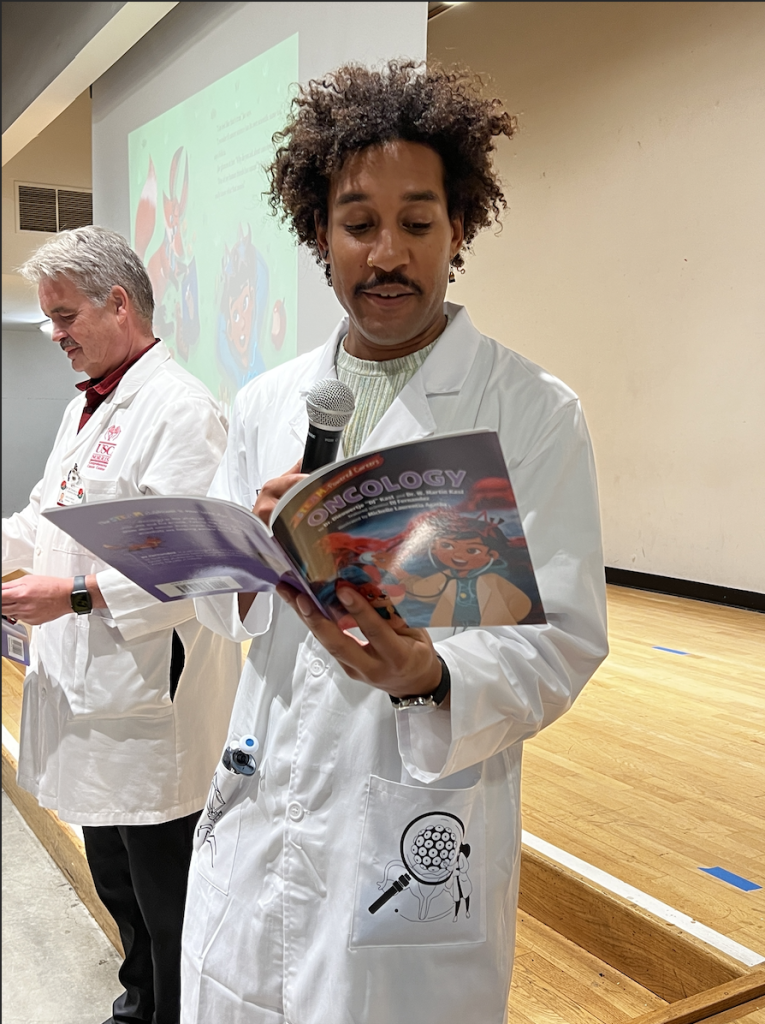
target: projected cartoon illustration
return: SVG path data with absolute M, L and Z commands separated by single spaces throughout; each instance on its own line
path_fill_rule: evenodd
M 247 381 L 265 369 L 261 348 L 266 324 L 269 301 L 269 271 L 265 259 L 253 244 L 251 227 L 239 224 L 236 240 L 231 248 L 225 246 L 219 285 L 221 295 L 218 313 L 217 356 L 224 379 L 221 390 L 233 395 Z
M 284 125 L 298 75 L 298 36 L 294 34 L 129 132 L 130 214 L 134 247 L 146 264 L 156 295 L 155 333 L 167 343 L 177 360 L 204 383 L 228 411 L 238 390 L 252 377 L 297 355 L 297 248 L 288 229 L 273 215 L 265 195 L 268 188 L 266 170 L 274 150 L 273 134 Z
M 286 308 L 283 300 L 277 300 L 274 304 L 272 312 L 271 337 L 271 343 L 275 351 L 279 351 L 282 347 L 286 335 L 287 325 Z
M 155 294 L 155 330 L 168 342 L 172 344 L 181 360 L 187 362 L 192 348 L 199 338 L 198 288 L 196 262 L 187 239 L 186 212 L 189 196 L 189 160 L 182 145 L 174 152 L 169 171 L 168 193 L 162 192 L 162 235 L 158 246 L 146 263 Z M 150 156 L 147 177 L 137 208 L 134 233 L 136 250 L 143 260 L 157 226 L 157 177 L 153 161 Z M 179 184 L 179 171 L 183 161 L 183 177 Z

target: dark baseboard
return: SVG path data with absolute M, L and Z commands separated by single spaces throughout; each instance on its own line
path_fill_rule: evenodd
M 605 567 L 606 582 L 614 585 L 661 593 L 758 611 L 765 612 L 765 594 L 710 584 L 610 567 Z

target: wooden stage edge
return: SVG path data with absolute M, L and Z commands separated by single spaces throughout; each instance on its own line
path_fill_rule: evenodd
M 522 850 L 519 908 L 578 945 L 655 994 L 671 1003 L 750 974 L 750 967 L 623 898 L 580 876 L 537 851 L 524 846 Z
M 702 1021 L 732 1021 L 762 1006 L 765 1001 L 765 970 L 759 967 L 752 969 L 680 930 L 547 858 L 545 854 L 523 847 L 521 867 L 520 909 L 671 1004 L 633 1020 L 633 1024 L 695 1024 Z M 35 799 L 16 784 L 16 758 L 2 745 L 2 780 L 4 789 L 117 951 L 122 952 L 116 925 L 95 892 L 80 838 L 51 811 L 40 807 Z
M 743 1014 L 749 1014 L 765 1005 L 765 970 L 757 968 L 748 971 L 745 975 L 731 982 L 721 985 L 673 1003 L 667 1007 L 633 1019 L 628 1024 L 697 1024 L 704 1021 L 708 1022 L 740 1019 Z

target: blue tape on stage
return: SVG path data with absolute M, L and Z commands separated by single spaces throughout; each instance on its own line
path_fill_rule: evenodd
M 689 652 L 679 650 L 661 646 L 653 646 L 653 649 L 681 655 L 687 656 Z
M 726 882 L 746 892 L 761 889 L 761 886 L 738 875 L 718 866 L 711 868 L 698 868 L 702 871 Z

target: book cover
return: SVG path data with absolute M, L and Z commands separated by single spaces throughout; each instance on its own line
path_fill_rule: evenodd
M 293 489 L 275 509 L 273 534 L 323 607 L 342 624 L 347 616 L 335 593 L 338 583 L 351 583 L 387 618 L 396 611 L 412 626 L 458 626 L 538 624 L 546 621 L 517 507 L 497 435 L 492 431 L 470 431 L 405 444 L 339 462 Z

